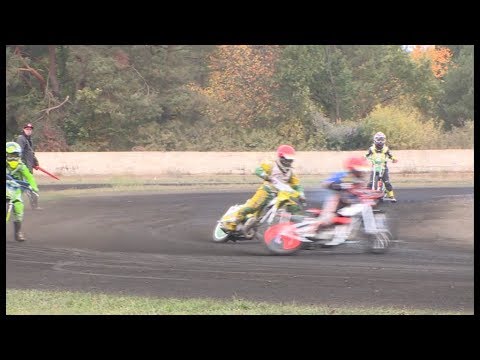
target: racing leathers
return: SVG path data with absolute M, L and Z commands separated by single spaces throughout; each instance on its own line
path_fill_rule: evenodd
M 248 214 L 252 214 L 260 211 L 274 198 L 278 191 L 274 184 L 278 182 L 289 185 L 294 190 L 298 192 L 300 201 L 304 202 L 305 198 L 304 189 L 300 182 L 299 178 L 294 174 L 291 167 L 287 167 L 282 165 L 279 160 L 274 160 L 276 161 L 263 162 L 253 173 L 264 180 L 263 184 L 257 189 L 256 193 L 241 206 L 236 212 L 232 214 L 232 221 L 227 223 L 227 230 L 235 230 L 237 225 L 243 222 Z
M 377 149 L 376 145 L 372 145 L 368 150 L 367 154 L 364 156 L 373 163 L 380 160 L 383 165 L 384 171 L 383 170 L 382 180 L 387 190 L 387 195 L 392 201 L 396 201 L 394 196 L 393 187 L 390 181 L 389 176 L 389 170 L 387 164 L 387 159 L 389 159 L 396 163 L 397 159 L 391 153 L 389 148 L 385 144 L 381 149 Z M 372 185 L 373 177 L 373 171 L 372 171 L 368 185 L 369 189 Z
M 17 241 L 22 241 L 26 239 L 21 231 L 21 227 L 24 215 L 24 206 L 22 198 L 22 190 L 19 188 L 14 191 L 12 196 L 14 221 L 15 237 Z M 20 161 L 14 169 L 9 166 L 8 161 L 6 164 L 6 174 L 12 176 L 14 179 L 28 182 L 31 187 L 34 191 L 38 193 L 38 187 L 34 177 L 24 163 Z M 11 179 L 6 181 L 12 181 Z
M 320 217 L 318 219 L 316 233 L 313 237 L 315 238 L 323 228 L 330 226 L 333 223 L 333 219 L 336 215 L 337 211 L 346 206 L 349 206 L 358 202 L 358 198 L 355 194 L 355 190 L 358 189 L 365 188 L 365 182 L 361 179 L 357 178 L 347 171 L 342 171 L 334 173 L 322 183 L 322 187 L 325 189 L 326 193 L 324 200 Z M 348 235 L 347 229 L 349 225 L 345 224 L 346 225 L 337 225 L 334 238 L 323 245 L 337 245 L 345 242 Z

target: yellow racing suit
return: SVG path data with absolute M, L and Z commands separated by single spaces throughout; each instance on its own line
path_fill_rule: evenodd
M 236 220 L 230 224 L 229 230 L 234 230 L 237 224 L 243 222 L 246 216 L 261 210 L 272 200 L 277 193 L 277 189 L 273 186 L 272 181 L 276 180 L 289 185 L 295 190 L 299 192 L 300 199 L 305 199 L 304 189 L 300 182 L 299 178 L 293 173 L 292 168 L 287 168 L 281 165 L 280 160 L 264 162 L 258 167 L 257 167 L 254 173 L 264 180 L 263 184 L 259 187 L 253 196 L 231 216 Z

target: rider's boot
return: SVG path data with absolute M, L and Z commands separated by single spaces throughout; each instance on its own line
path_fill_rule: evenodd
M 333 246 L 341 244 L 345 242 L 348 236 L 348 225 L 337 225 L 335 228 L 335 233 L 332 240 L 331 240 L 323 245 L 327 246 Z
M 323 244 L 326 246 L 333 246 L 341 244 L 345 242 L 346 241 L 346 237 L 344 236 L 336 236 L 330 241 Z
M 387 193 L 388 198 L 393 202 L 396 202 L 397 201 L 394 196 L 393 190 L 389 191 Z
M 307 237 L 311 240 L 313 240 L 313 242 L 304 242 L 302 248 L 306 250 L 313 250 L 317 249 L 317 245 L 315 242 L 316 240 L 320 240 L 322 239 L 322 235 L 321 233 L 323 230 L 324 225 L 319 225 L 312 233 L 306 234 L 306 238 Z
M 20 222 L 16 222 L 15 220 L 14 224 L 15 240 L 18 241 L 25 241 L 25 237 L 22 231 L 21 232 L 21 227 L 22 223 Z
M 223 224 L 226 229 L 226 230 L 233 231 L 240 231 L 242 227 L 242 219 L 238 215 L 233 215 L 224 220 Z
M 38 197 L 36 194 L 29 192 L 28 195 L 30 202 L 32 210 L 43 210 L 43 208 L 39 207 L 38 202 Z
M 330 221 L 329 220 L 325 220 L 320 222 L 316 223 L 312 230 L 312 233 L 311 233 L 307 235 L 306 236 L 314 240 L 319 240 L 324 239 L 323 234 L 324 231 L 328 231 L 330 230 L 332 225 Z

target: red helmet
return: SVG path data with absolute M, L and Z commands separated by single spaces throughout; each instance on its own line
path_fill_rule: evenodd
M 295 156 L 295 150 L 292 146 L 288 145 L 282 145 L 278 147 L 277 152 L 277 156 L 280 158 L 284 157 L 283 158 L 291 160 L 294 160 Z
M 345 169 L 350 172 L 352 172 L 355 176 L 360 177 L 362 177 L 365 173 L 369 172 L 370 168 L 368 161 L 363 157 L 359 156 L 355 157 L 350 157 L 345 160 L 344 165 Z
M 34 128 L 32 124 L 30 123 L 28 123 L 24 125 L 23 128 L 23 129 L 27 129 L 28 128 L 33 129 Z
M 281 165 L 282 165 L 287 168 L 289 168 L 293 162 L 295 158 L 295 150 L 292 146 L 288 145 L 282 145 L 278 147 L 277 151 L 277 155 L 280 161 Z

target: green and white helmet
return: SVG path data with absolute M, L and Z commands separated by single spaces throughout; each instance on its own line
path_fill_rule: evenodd
M 15 142 L 7 142 L 6 145 L 6 152 L 7 156 L 8 154 L 12 155 L 15 154 L 19 157 L 21 156 L 22 152 L 22 150 L 19 144 Z
M 19 144 L 15 142 L 7 142 L 6 145 L 6 161 L 9 167 L 13 169 L 16 169 L 21 162 L 21 158 L 22 150 Z

